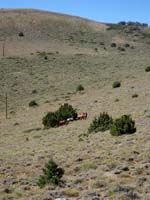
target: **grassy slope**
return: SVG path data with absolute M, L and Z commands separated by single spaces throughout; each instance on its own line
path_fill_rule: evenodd
M 144 71 L 145 67 L 149 65 L 150 61 L 149 54 L 149 37 L 143 38 L 143 32 L 135 32 L 128 34 L 123 30 L 106 30 L 106 25 L 68 16 L 32 10 L 28 11 L 24 10 L 11 10 L 9 11 L 0 11 L 0 19 L 4 19 L 1 24 L 0 34 L 2 40 L 6 35 L 6 56 L 0 59 L 0 78 L 1 82 L 0 87 L 0 140 L 0 189 L 0 196 L 8 198 L 12 196 L 15 199 L 42 199 L 50 193 L 48 188 L 41 190 L 35 185 L 35 178 L 39 176 L 42 168 L 47 160 L 52 156 L 66 171 L 65 177 L 66 185 L 62 188 L 55 189 L 59 192 L 61 191 L 65 192 L 69 187 L 75 190 L 73 191 L 69 189 L 69 193 L 76 193 L 76 197 L 71 199 L 80 199 L 91 192 L 96 192 L 107 199 L 132 199 L 124 195 L 125 192 L 116 192 L 117 185 L 134 187 L 134 192 L 141 194 L 141 199 L 148 199 L 150 183 L 148 179 L 149 171 L 149 119 L 150 112 L 149 105 L 150 92 L 149 89 L 150 83 L 149 74 Z M 89 125 L 94 116 L 103 110 L 109 112 L 112 116 L 116 117 L 122 114 L 131 114 L 136 122 L 138 132 L 134 135 L 125 136 L 117 138 L 110 136 L 109 133 L 99 134 L 92 135 L 88 138 L 83 137 L 83 141 L 79 141 L 80 135 L 86 132 Z M 42 130 L 41 119 L 47 111 L 57 109 L 60 104 L 65 102 L 69 102 L 80 111 L 87 111 L 89 116 L 87 121 L 81 121 L 75 122 L 65 127 L 49 130 Z M 121 47 L 125 43 L 129 43 L 135 47 L 134 49 L 128 48 L 123 52 L 119 51 L 115 48 L 110 47 L 111 42 L 117 42 Z M 8 92 L 9 112 L 9 118 L 6 122 L 4 118 L 5 94 L 6 90 Z M 129 167 L 129 171 L 125 171 L 117 175 L 113 173 L 117 166 L 123 166 L 125 165 Z M 34 109 L 29 109 L 28 104 L 31 99 L 36 99 L 40 106 Z M 85 92 L 81 94 L 75 92 L 76 87 L 81 82 L 85 88 Z M 116 89 L 112 89 L 112 82 L 119 79 L 122 83 L 121 88 Z M 10 194 L 3 193 L 3 188 L 9 188 L 12 190 Z M 20 31 L 23 31 L 25 35 L 22 39 L 17 36 Z M 140 96 L 135 99 L 131 97 L 136 93 Z M 32 94 L 33 89 L 37 91 L 37 94 Z M 81 158 L 84 160 L 79 162 L 77 158 Z M 48 60 L 43 59 L 46 54 Z M 147 27 L 146 33 L 150 32 Z M 104 41 L 104 45 L 100 44 Z M 98 47 L 98 51 L 94 50 Z M 115 99 L 119 99 L 118 103 Z

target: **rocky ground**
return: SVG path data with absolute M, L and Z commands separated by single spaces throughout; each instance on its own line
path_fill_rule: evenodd
M 43 130 L 41 120 L 44 115 L 45 111 L 53 109 L 58 107 L 59 103 L 55 102 L 50 102 L 36 108 L 28 108 L 19 111 L 15 114 L 9 114 L 9 119 L 4 122 L 4 116 L 1 115 L 1 129 L 0 152 L 1 153 L 0 166 L 1 199 L 54 199 L 59 197 L 69 199 L 144 199 L 148 200 L 150 197 L 150 184 L 149 180 L 150 172 L 150 136 L 148 128 L 150 111 L 148 107 L 149 91 L 144 99 L 144 102 L 140 100 L 140 96 L 134 99 L 129 95 L 125 87 L 114 89 L 107 87 L 97 91 L 88 91 L 72 96 L 70 102 L 76 107 L 83 111 L 88 109 L 88 119 L 86 120 L 73 122 L 66 126 L 47 130 Z M 111 114 L 114 117 L 119 116 L 125 113 L 131 113 L 136 122 L 137 131 L 135 134 L 116 137 L 111 136 L 109 132 L 93 134 L 87 136 L 87 130 L 91 121 L 95 115 L 104 110 Z M 50 158 L 53 158 L 59 165 L 65 169 L 65 174 L 62 180 L 62 185 L 56 188 L 50 185 L 40 190 L 36 183 L 37 179 L 42 172 L 42 168 Z M 131 98 L 131 105 L 127 105 L 123 95 L 127 98 Z M 120 101 L 116 103 L 115 99 L 119 92 Z M 142 80 L 143 86 L 146 85 L 146 79 Z M 105 98 L 111 93 L 110 98 Z

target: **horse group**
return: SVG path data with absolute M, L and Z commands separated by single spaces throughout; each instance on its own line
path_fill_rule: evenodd
M 69 124 L 69 122 L 77 120 L 86 120 L 87 118 L 87 112 L 81 112 L 79 113 L 78 113 L 76 118 L 74 119 L 73 117 L 66 119 L 68 120 L 63 120 L 59 121 L 59 126 L 61 126 Z

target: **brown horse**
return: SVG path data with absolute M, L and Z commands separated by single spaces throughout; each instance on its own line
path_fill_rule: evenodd
M 78 120 L 87 119 L 87 112 L 82 112 L 77 114 L 77 118 Z
M 60 121 L 59 122 L 59 126 L 62 126 L 67 124 L 67 121 L 66 120 L 62 120 Z

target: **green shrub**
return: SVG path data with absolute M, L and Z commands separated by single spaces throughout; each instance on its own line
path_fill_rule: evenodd
M 114 121 L 111 127 L 110 132 L 112 135 L 117 136 L 124 134 L 131 134 L 135 132 L 136 132 L 135 123 L 135 121 L 133 121 L 130 115 L 124 115 Z
M 36 94 L 37 92 L 37 90 L 35 88 L 33 91 L 32 89 L 32 94 Z
M 94 48 L 95 51 L 98 52 L 98 48 Z
M 126 48 L 130 47 L 130 44 L 126 43 L 124 45 L 125 49 Z
M 124 26 L 126 25 L 126 22 L 125 21 L 121 21 L 117 24 Z
M 115 102 L 119 102 L 119 99 L 117 98 L 116 97 Z
M 46 54 L 44 57 L 45 60 L 48 60 L 48 56 Z
M 76 89 L 76 91 L 83 91 L 84 89 L 84 87 L 80 84 L 79 84 Z
M 121 47 L 118 47 L 118 50 L 121 51 L 125 51 L 125 48 Z
M 118 45 L 115 43 L 111 43 L 110 47 L 111 46 L 112 47 L 116 47 Z
M 19 32 L 18 36 L 19 34 L 19 37 L 23 37 L 24 35 L 24 33 L 23 32 Z
M 111 117 L 105 112 L 102 113 L 101 112 L 99 116 L 94 118 L 93 122 L 91 123 L 89 128 L 88 131 L 90 133 L 95 132 L 95 133 L 100 131 L 103 132 L 110 129 L 111 125 L 112 125 L 113 121 L 112 117 Z
M 117 88 L 121 86 L 121 85 L 120 81 L 115 81 L 112 86 L 113 88 Z
M 34 100 L 33 100 L 29 102 L 29 107 L 33 107 L 38 106 L 38 103 Z
M 59 120 L 57 114 L 54 112 L 50 112 L 46 114 L 47 115 L 43 117 L 42 122 L 45 128 L 53 127 L 57 127 L 59 124 Z
M 75 109 L 70 105 L 66 103 L 65 104 L 60 106 L 60 107 L 56 112 L 57 116 L 59 120 L 66 120 L 67 118 L 71 118 L 76 119 L 77 118 L 77 114 L 76 109 Z
M 66 104 L 60 106 L 60 108 L 54 112 L 50 112 L 45 115 L 47 116 L 44 116 L 42 122 L 45 128 L 54 127 L 58 127 L 59 125 L 59 121 L 64 120 L 68 119 L 66 118 L 71 118 L 75 119 L 77 118 L 77 114 L 76 109 L 75 109 L 70 105 L 66 103 Z
M 145 68 L 146 73 L 147 72 L 150 72 L 150 66 L 149 66 Z
M 132 95 L 132 98 L 137 98 L 138 97 L 138 93 L 137 95 L 136 93 Z
M 59 167 L 58 166 L 53 160 L 49 160 L 48 164 L 47 162 L 44 169 L 43 170 L 43 175 L 40 176 L 38 181 L 37 184 L 38 186 L 42 188 L 47 184 L 58 185 L 60 182 L 60 180 L 64 174 L 64 169 L 63 169 Z

